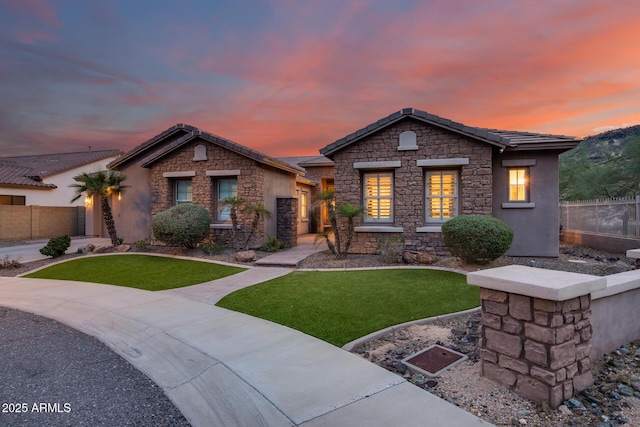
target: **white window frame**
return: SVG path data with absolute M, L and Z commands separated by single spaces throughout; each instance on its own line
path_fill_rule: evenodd
M 529 167 L 509 167 L 507 170 L 507 198 L 508 202 L 515 203 L 521 202 L 526 204 L 529 200 Z M 522 171 L 522 183 L 519 182 L 521 176 L 515 176 L 516 182 L 511 181 L 514 178 L 511 173 L 518 173 Z M 512 198 L 512 189 L 516 186 L 516 197 Z M 517 187 L 522 187 L 521 189 Z
M 186 204 L 190 204 L 193 200 L 192 183 L 192 179 L 182 179 L 174 181 L 174 201 L 175 205 Z M 180 184 L 188 184 L 186 190 L 185 194 L 185 198 L 182 199 L 180 193 Z
M 450 219 L 459 215 L 459 200 L 460 172 L 456 169 L 434 169 L 426 171 L 424 181 L 425 199 L 424 204 L 425 214 L 425 222 L 430 224 L 439 223 L 443 223 Z M 432 195 L 429 192 L 429 177 L 439 175 L 441 176 L 451 174 L 455 177 L 454 188 L 454 194 L 443 194 L 443 188 L 442 179 L 440 181 L 440 194 Z M 429 202 L 434 199 L 453 199 L 453 214 L 449 217 L 444 218 L 443 213 L 444 210 L 442 202 L 440 202 L 440 215 L 437 219 L 430 216 Z
M 237 197 L 238 182 L 237 177 L 217 177 L 215 181 L 215 185 L 216 203 L 217 207 L 216 212 L 216 222 L 221 223 L 226 223 L 230 221 L 230 207 L 223 204 L 223 200 L 230 197 Z M 232 195 L 221 195 L 222 189 L 221 184 L 231 181 L 235 181 L 235 195 L 232 190 L 230 193 Z
M 381 223 L 386 224 L 390 224 L 394 222 L 394 193 L 395 189 L 394 180 L 394 175 L 393 171 L 367 171 L 362 174 L 362 199 L 364 208 L 363 217 L 363 224 L 377 224 Z M 367 195 L 367 183 L 368 179 L 375 176 L 377 180 L 377 195 Z M 388 177 L 390 180 L 390 190 L 389 195 L 384 194 L 380 194 L 380 177 Z M 389 200 L 389 217 L 387 218 L 380 216 L 381 206 L 380 201 Z M 368 216 L 368 202 L 373 202 L 377 204 L 377 206 L 373 208 L 377 211 L 377 217 Z

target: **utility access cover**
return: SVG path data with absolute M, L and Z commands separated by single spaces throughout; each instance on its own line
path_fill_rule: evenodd
M 467 359 L 466 355 L 439 345 L 433 345 L 421 351 L 402 360 L 402 362 L 410 369 L 427 376 L 434 377 L 439 375 L 444 371 Z

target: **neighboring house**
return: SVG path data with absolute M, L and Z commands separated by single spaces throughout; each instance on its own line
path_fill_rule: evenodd
M 295 245 L 298 232 L 298 223 L 302 223 L 301 215 L 308 215 L 309 197 L 299 201 L 303 196 L 310 195 L 315 182 L 305 178 L 306 171 L 298 166 L 274 158 L 189 125 L 177 124 L 133 149 L 109 165 L 111 169 L 119 170 L 127 177 L 125 184 L 129 186 L 119 202 L 112 199 L 117 230 L 127 243 L 151 238 L 151 219 L 156 214 L 180 203 L 195 203 L 203 206 L 208 210 L 213 221 L 211 237 L 221 239 L 229 243 L 231 236 L 231 225 L 229 208 L 224 205 L 223 200 L 230 197 L 242 199 L 248 205 L 263 204 L 271 213 L 271 218 L 262 219 L 249 247 L 260 247 L 269 236 L 274 236 L 291 246 Z M 240 213 L 239 218 L 241 237 L 246 235 L 252 217 L 248 214 Z
M 439 254 L 447 253 L 441 234 L 441 225 L 454 216 L 474 214 L 492 215 L 506 222 L 514 231 L 514 239 L 508 255 L 558 257 L 559 214 L 558 209 L 558 154 L 575 147 L 580 141 L 572 137 L 469 127 L 413 108 L 405 108 L 336 141 L 321 149 L 320 153 L 335 162 L 335 191 L 337 204 L 349 203 L 365 206 L 364 215 L 357 220 L 352 253 L 375 253 L 380 238 L 403 237 L 406 248 L 417 250 L 432 248 Z
M 28 205 L 51 206 L 83 206 L 85 202 L 82 198 L 74 202 L 70 202 L 75 194 L 75 189 L 69 186 L 75 183 L 74 178 L 82 172 L 93 172 L 106 169 L 106 165 L 117 158 L 122 153 L 118 150 L 100 150 L 93 151 L 10 157 L 0 157 L 0 205 Z
M 0 207 L 9 206 L 21 206 L 42 207 L 37 209 L 4 208 L 0 221 L 0 239 L 17 238 L 35 238 L 50 237 L 70 228 L 67 226 L 63 227 L 60 222 L 69 222 L 74 214 L 72 207 L 84 209 L 85 203 L 84 198 L 71 202 L 76 190 L 70 186 L 75 183 L 74 178 L 83 172 L 92 172 L 106 169 L 106 165 L 122 153 L 118 150 L 104 150 L 90 151 L 81 152 L 9 157 L 0 158 Z

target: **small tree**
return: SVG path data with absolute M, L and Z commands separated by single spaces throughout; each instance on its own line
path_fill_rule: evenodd
M 87 197 L 92 197 L 96 196 L 100 198 L 104 221 L 113 246 L 120 244 L 117 234 L 109 199 L 110 195 L 119 195 L 128 187 L 121 184 L 126 179 L 126 175 L 121 175 L 119 171 L 108 170 L 91 173 L 82 173 L 74 179 L 80 183 L 70 185 L 70 187 L 76 187 L 75 194 L 71 201 L 73 202 L 79 198 L 85 193 Z
M 249 233 L 246 239 L 244 246 L 248 248 L 249 241 L 257 229 L 261 218 L 267 218 L 271 217 L 271 211 L 267 210 L 265 206 L 261 204 L 255 204 L 245 208 L 245 212 L 253 214 L 253 217 Z
M 330 250 L 334 254 L 337 259 L 343 259 L 347 256 L 351 246 L 354 233 L 354 222 L 355 218 L 362 213 L 364 207 L 351 204 L 344 204 L 339 206 L 337 213 L 335 206 L 335 194 L 333 190 L 323 192 L 318 195 L 318 199 L 326 203 L 329 218 L 331 225 L 331 230 L 325 230 L 317 237 L 325 239 Z M 338 223 L 337 219 L 338 215 L 347 219 L 346 239 L 344 247 L 342 245 L 342 237 L 338 228 Z M 333 241 L 330 239 L 333 234 Z
M 152 220 L 151 225 L 153 233 L 156 239 L 167 244 L 180 245 L 192 249 L 208 235 L 210 230 L 211 219 L 208 212 L 204 207 L 194 204 L 181 204 L 168 209 L 157 214 Z

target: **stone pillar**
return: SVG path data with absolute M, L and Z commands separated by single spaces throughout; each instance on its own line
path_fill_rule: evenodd
M 276 215 L 277 225 L 277 239 L 281 241 L 289 248 L 297 245 L 297 230 L 298 208 L 298 199 L 293 196 L 279 196 L 277 199 L 277 211 Z
M 537 402 L 546 402 L 550 407 L 555 408 L 593 383 L 590 358 L 592 329 L 590 321 L 590 293 L 606 287 L 606 280 L 601 277 L 521 266 L 509 266 L 470 273 L 467 280 L 469 284 L 479 286 L 482 306 L 482 335 L 480 343 L 481 375 L 513 390 L 520 395 Z

